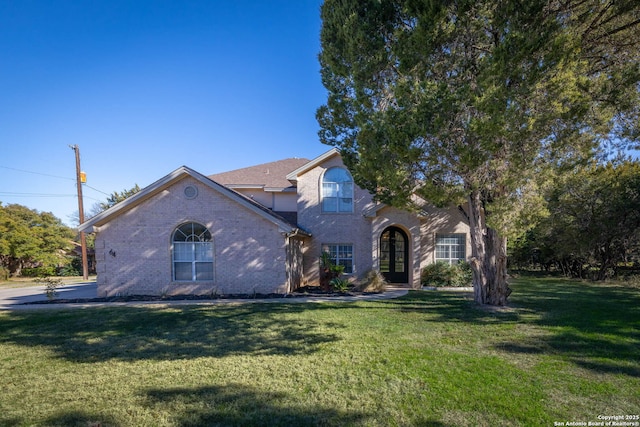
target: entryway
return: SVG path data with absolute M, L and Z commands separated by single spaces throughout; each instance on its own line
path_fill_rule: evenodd
M 391 283 L 408 283 L 409 277 L 408 273 L 409 269 L 409 264 L 408 260 L 409 256 L 408 238 L 406 233 L 402 229 L 392 226 L 385 229 L 382 234 L 380 240 L 380 271 L 387 280 Z

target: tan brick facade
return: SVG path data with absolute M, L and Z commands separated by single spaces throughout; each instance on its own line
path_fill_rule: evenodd
M 298 224 L 314 236 L 305 244 L 304 257 L 305 281 L 311 285 L 317 285 L 319 280 L 319 261 L 322 250 L 321 244 L 353 244 L 353 277 L 361 277 L 372 269 L 371 244 L 371 222 L 363 216 L 362 212 L 372 206 L 372 198 L 368 192 L 356 186 L 354 190 L 354 208 L 352 213 L 322 213 L 320 184 L 325 171 L 332 167 L 344 167 L 339 156 L 335 156 L 319 166 L 298 177 Z
M 308 284 L 317 285 L 319 280 L 319 261 L 323 244 L 353 244 L 354 271 L 351 276 L 355 279 L 364 277 L 370 270 L 380 270 L 379 260 L 380 252 L 379 243 L 383 232 L 390 227 L 397 227 L 406 233 L 409 243 L 409 264 L 407 285 L 416 288 L 420 287 L 420 272 L 427 264 L 435 262 L 435 239 L 437 233 L 462 233 L 466 235 L 466 253 L 468 258 L 470 253 L 469 228 L 457 208 L 445 209 L 430 208 L 428 214 L 419 216 L 402 210 L 386 206 L 376 209 L 370 193 L 356 186 L 354 194 L 354 208 L 352 213 L 328 213 L 322 212 L 320 191 L 323 174 L 332 167 L 345 167 L 337 153 L 297 177 L 298 193 L 298 224 L 314 236 L 305 245 L 304 258 L 305 280 Z M 373 210 L 375 214 L 369 215 L 365 213 Z
M 185 178 L 110 221 L 97 230 L 96 249 L 99 294 L 103 296 L 142 294 L 148 295 L 173 294 L 228 294 L 283 293 L 287 291 L 286 262 L 286 238 L 276 226 L 225 196 L 191 178 Z M 214 251 L 214 280 L 205 282 L 177 282 L 172 280 L 172 235 L 176 228 L 186 222 L 197 222 L 207 227 L 212 235 Z M 184 189 L 188 184 L 198 188 L 198 197 L 190 200 L 184 197 Z
M 320 260 L 323 244 L 352 246 L 353 273 L 346 275 L 350 279 L 362 278 L 371 270 L 381 270 L 381 237 L 393 232 L 407 237 L 406 266 L 401 279 L 405 284 L 416 288 L 420 286 L 420 270 L 435 260 L 437 234 L 461 233 L 465 235 L 467 258 L 470 253 L 469 228 L 464 217 L 457 208 L 446 209 L 426 208 L 419 215 L 375 203 L 367 191 L 354 186 L 352 212 L 322 212 L 321 193 L 323 175 L 331 168 L 344 166 L 337 151 L 332 150 L 286 175 L 286 182 L 291 184 L 287 191 L 297 188 L 297 204 L 282 210 L 297 209 L 297 225 L 268 209 L 276 206 L 276 197 L 290 196 L 287 192 L 275 192 L 271 187 L 268 192 L 243 196 L 186 167 L 182 167 L 123 202 L 83 224 L 80 229 L 97 231 L 96 250 L 99 296 L 127 295 L 222 294 L 287 293 L 302 285 L 317 285 L 319 281 Z M 211 232 L 213 251 L 213 279 L 204 281 L 173 281 L 173 232 L 187 222 L 202 224 Z M 185 191 L 188 186 L 197 189 L 197 195 L 191 198 Z M 259 205 L 262 195 L 274 203 Z M 251 192 L 262 191 L 256 187 Z

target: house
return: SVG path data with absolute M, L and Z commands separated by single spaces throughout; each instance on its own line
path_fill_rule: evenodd
M 207 177 L 185 166 L 179 168 L 127 199 L 83 223 L 79 230 L 96 232 L 95 246 L 99 296 L 137 294 L 231 294 L 286 293 L 305 285 L 316 285 L 319 281 L 321 253 L 328 252 L 335 263 L 343 265 L 346 277 L 355 279 L 363 277 L 371 270 L 380 271 L 391 283 L 418 288 L 421 268 L 436 261 L 456 262 L 469 254 L 469 228 L 462 213 L 457 208 L 441 209 L 426 205 L 417 215 L 373 201 L 371 194 L 355 185 L 337 150 L 333 149 L 312 160 L 293 158 L 213 175 Z

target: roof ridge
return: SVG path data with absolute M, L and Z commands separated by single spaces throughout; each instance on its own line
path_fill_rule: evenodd
M 286 178 L 287 174 L 310 161 L 305 158 L 292 157 L 275 161 L 262 163 L 257 165 L 249 166 L 224 172 L 209 175 L 207 176 L 225 185 L 245 185 L 249 184 L 264 187 L 283 188 L 287 188 L 292 185 Z
M 296 160 L 304 161 L 305 162 L 309 162 L 309 159 L 304 158 L 300 157 L 290 157 L 282 159 L 253 165 L 252 165 L 215 173 L 208 176 L 225 174 L 242 170 L 249 169 L 257 168 L 268 165 L 282 163 L 289 161 Z

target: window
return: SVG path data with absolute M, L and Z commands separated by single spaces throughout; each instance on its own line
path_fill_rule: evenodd
M 322 181 L 322 208 L 323 212 L 353 212 L 353 181 L 351 176 L 346 169 L 336 167 L 327 170 L 324 175 Z
M 465 259 L 465 234 L 438 234 L 436 237 L 436 261 L 441 261 L 453 264 Z
M 202 281 L 213 280 L 213 247 L 211 235 L 207 228 L 200 224 L 196 223 L 186 223 L 177 228 L 173 235 L 173 272 L 175 281 Z
M 344 273 L 349 274 L 353 273 L 353 246 L 349 244 L 322 244 L 322 251 L 330 254 L 331 260 L 334 265 L 340 265 L 344 266 Z

